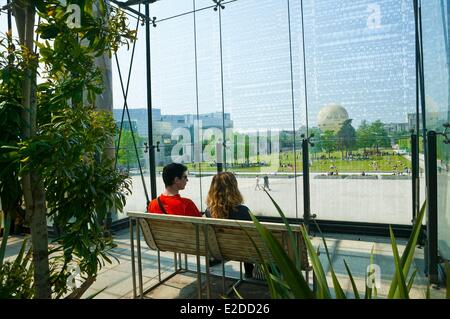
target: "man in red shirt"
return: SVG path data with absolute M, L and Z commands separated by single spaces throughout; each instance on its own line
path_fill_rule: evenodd
M 149 203 L 147 211 L 151 213 L 168 214 L 201 217 L 201 214 L 192 200 L 180 196 L 179 191 L 184 189 L 188 180 L 187 171 L 187 167 L 178 163 L 171 163 L 164 167 L 162 175 L 165 186 L 165 191 L 156 199 L 154 199 Z

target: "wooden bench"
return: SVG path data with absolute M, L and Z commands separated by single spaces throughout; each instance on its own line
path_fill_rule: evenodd
M 177 267 L 181 262 L 181 254 L 197 256 L 197 287 L 199 299 L 202 295 L 200 263 L 200 257 L 205 257 L 206 273 L 206 296 L 210 299 L 210 285 L 209 256 L 223 261 L 222 266 L 223 289 L 225 290 L 225 280 L 224 261 L 234 261 L 252 263 L 259 263 L 260 259 L 258 253 L 253 244 L 252 239 L 267 262 L 273 261 L 271 253 L 259 235 L 253 222 L 248 221 L 191 217 L 173 215 L 153 214 L 138 212 L 127 212 L 130 219 L 130 231 L 132 266 L 134 296 L 137 297 L 136 282 L 134 236 L 136 236 L 137 246 L 139 292 L 140 298 L 149 291 L 181 271 L 189 271 L 187 265 L 187 257 L 185 257 L 185 268 Z M 149 248 L 158 251 L 158 266 L 159 282 L 144 292 L 142 282 L 140 233 L 141 229 L 146 243 Z M 288 236 L 288 231 L 283 223 L 260 223 L 271 231 L 288 254 L 292 259 L 295 253 Z M 162 281 L 161 278 L 160 251 L 174 252 L 174 259 L 175 271 Z M 300 251 L 302 263 L 301 270 L 306 272 L 306 278 L 311 269 L 308 262 L 307 253 L 299 227 L 294 227 L 293 232 Z M 239 281 L 233 286 L 235 287 L 242 282 L 242 263 Z M 141 227 L 134 227 L 135 223 Z

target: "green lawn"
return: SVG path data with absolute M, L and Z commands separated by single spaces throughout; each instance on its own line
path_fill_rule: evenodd
M 402 156 L 394 155 L 387 155 L 379 156 L 373 155 L 368 157 L 368 159 L 356 159 L 358 152 L 353 152 L 354 160 L 341 160 L 341 152 L 333 152 L 329 154 L 321 152 L 314 154 L 310 154 L 310 161 L 312 164 L 310 167 L 310 172 L 321 173 L 325 173 L 331 170 L 336 170 L 340 173 L 351 172 L 364 172 L 368 173 L 381 172 L 404 172 L 405 167 L 411 170 L 411 162 Z M 249 167 L 242 167 L 241 163 L 227 167 L 227 170 L 237 172 L 247 172 L 260 173 L 262 167 L 255 164 L 258 160 L 261 162 L 270 163 L 270 156 L 259 156 L 259 158 L 251 157 L 249 162 L 254 164 Z M 290 152 L 283 152 L 279 154 L 279 166 L 277 172 L 294 172 L 294 154 L 291 150 Z M 204 172 L 216 172 L 216 166 L 209 163 L 201 163 L 201 170 Z M 302 154 L 298 151 L 295 159 L 298 172 L 302 172 L 303 168 L 302 161 Z M 187 164 L 189 171 L 198 172 L 200 168 L 199 162 L 194 164 Z M 388 154 L 392 154 L 392 150 L 380 150 Z M 162 167 L 158 167 L 158 171 L 162 171 Z M 327 158 L 330 154 L 331 159 Z M 335 168 L 331 168 L 333 165 Z

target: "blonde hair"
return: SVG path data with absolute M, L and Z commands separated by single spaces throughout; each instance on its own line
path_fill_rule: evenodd
M 229 213 L 238 209 L 235 207 L 243 203 L 243 198 L 238 188 L 237 181 L 233 173 L 227 172 L 221 172 L 214 176 L 211 183 L 207 198 L 207 205 L 211 214 L 211 217 L 216 218 L 222 218 L 226 219 L 229 218 Z

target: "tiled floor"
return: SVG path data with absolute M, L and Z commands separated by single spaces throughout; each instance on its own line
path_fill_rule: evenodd
M 381 285 L 377 290 L 379 298 L 385 298 L 389 290 L 389 284 L 395 272 L 389 239 L 383 238 L 327 234 L 326 241 L 333 268 L 347 297 L 354 298 L 353 289 L 344 265 L 344 259 L 350 268 L 360 294 L 364 294 L 366 268 L 370 262 L 372 248 L 373 250 L 373 262 L 380 267 L 381 277 Z M 119 260 L 103 267 L 99 273 L 96 282 L 89 288 L 84 297 L 96 294 L 95 298 L 111 299 L 126 298 L 133 298 L 133 285 L 131 273 L 131 249 L 128 229 L 115 233 L 115 240 L 118 246 L 114 250 L 113 254 Z M 177 275 L 147 294 L 145 298 L 197 298 L 196 272 L 189 272 Z M 157 253 L 146 247 L 145 242 L 141 239 L 142 251 L 142 265 L 144 290 L 158 283 Z M 423 250 L 419 248 L 416 252 L 416 257 L 411 269 L 417 268 L 417 274 L 414 287 L 411 291 L 411 298 L 425 298 L 426 288 L 426 279 L 423 274 Z M 252 283 L 246 283 L 237 288 L 244 298 L 268 298 L 269 295 L 264 285 Z M 222 298 L 222 264 L 211 267 L 211 273 L 219 276 L 212 277 L 212 298 Z M 161 275 L 164 279 L 174 271 L 174 253 L 161 252 Z M 320 258 L 324 267 L 330 287 L 332 287 L 330 267 L 321 237 L 313 237 L 313 243 L 316 247 L 320 244 Z M 8 242 L 7 257 L 11 257 L 18 254 L 23 237 L 12 237 Z M 224 267 L 228 277 L 239 278 L 239 262 L 227 262 Z M 188 256 L 188 270 L 196 270 L 196 256 Z M 431 297 L 436 298 L 442 298 L 445 293 L 444 289 L 436 290 L 431 288 Z M 400 255 L 406 244 L 405 240 L 398 240 Z M 202 271 L 205 272 L 204 258 L 202 258 Z M 231 286 L 232 280 L 227 280 L 227 286 Z M 182 261 L 184 266 L 185 259 L 183 255 Z M 204 276 L 201 283 L 205 283 Z

